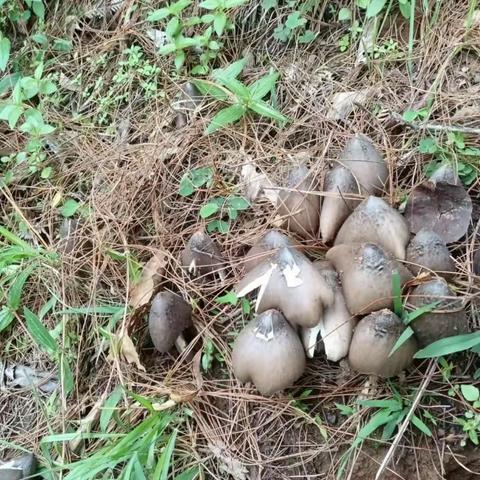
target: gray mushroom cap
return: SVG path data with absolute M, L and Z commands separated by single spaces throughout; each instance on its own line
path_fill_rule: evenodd
M 259 288 L 255 310 L 259 313 L 273 308 L 281 310 L 291 324 L 309 327 L 317 325 L 325 306 L 333 304 L 334 296 L 332 290 L 318 271 L 308 259 L 301 253 L 289 247 L 283 247 L 266 262 L 263 262 L 249 272 L 245 276 L 237 285 L 235 289 L 239 298 Z
M 305 165 L 300 165 L 291 172 L 288 178 L 287 185 L 292 191 L 281 191 L 278 198 L 278 213 L 282 216 L 286 217 L 286 225 L 289 230 L 298 234 L 305 238 L 315 237 L 318 231 L 320 212 L 320 197 L 314 194 L 302 193 L 299 191 L 311 191 L 316 189 L 315 181 L 308 169 Z
M 232 353 L 232 364 L 234 373 L 237 379 L 242 382 L 253 382 L 262 395 L 271 395 L 292 385 L 304 372 L 306 361 L 302 345 L 297 334 L 280 312 L 272 309 L 264 312 L 248 323 L 235 340 Z
M 350 347 L 348 360 L 351 367 L 362 374 L 376 375 L 387 378 L 398 374 L 409 366 L 417 349 L 417 345 L 414 337 L 410 337 L 403 345 L 390 356 L 389 355 L 400 336 L 406 328 L 401 319 L 388 309 L 384 309 L 372 313 L 359 321 L 355 329 Z
M 249 272 L 251 270 L 261 262 L 269 259 L 279 248 L 293 246 L 293 242 L 284 234 L 275 230 L 271 230 L 262 236 L 260 240 L 253 245 L 244 257 L 244 264 L 245 272 Z
M 362 201 L 345 221 L 339 231 L 335 240 L 335 245 L 345 244 L 362 243 L 370 242 L 380 245 L 385 249 L 393 254 L 396 258 L 405 259 L 405 251 L 410 235 L 408 226 L 402 215 L 379 197 L 371 196 Z
M 191 306 L 180 296 L 171 292 L 165 291 L 157 294 L 152 301 L 149 317 L 149 332 L 155 347 L 159 351 L 163 353 L 168 352 L 173 346 L 184 330 L 192 324 L 191 316 L 192 312 Z
M 447 282 L 442 278 L 435 278 L 416 287 L 412 292 L 408 300 L 413 307 L 418 308 L 432 303 L 437 301 L 441 303 L 435 306 L 434 310 L 423 314 L 414 320 L 410 325 L 415 332 L 419 345 L 423 347 L 442 338 L 463 334 L 468 331 L 468 321 L 460 299 L 454 299 L 455 295 L 448 286 Z
M 355 199 L 347 198 L 352 194 L 360 194 L 358 185 L 352 173 L 348 168 L 338 165 L 329 171 L 326 175 L 323 190 L 329 194 L 324 197 L 320 217 L 320 231 L 323 243 L 328 243 L 333 241 L 339 229 L 343 223 L 360 201 Z
M 349 245 L 343 244 L 330 248 L 325 257 L 334 264 L 335 269 L 339 272 L 343 288 L 344 295 L 349 312 L 353 315 L 366 314 L 382 308 L 391 308 L 393 303 L 392 290 L 392 276 L 395 271 L 399 273 L 402 285 L 412 278 L 411 273 L 390 254 L 380 246 L 372 243 Z
M 424 268 L 428 271 L 432 271 L 448 279 L 453 277 L 455 273 L 455 266 L 445 242 L 439 235 L 430 230 L 422 229 L 417 234 L 410 242 L 407 248 L 407 254 L 406 258 L 408 262 L 408 268 L 417 276 Z
M 224 259 L 217 244 L 203 231 L 199 230 L 192 235 L 181 255 L 181 262 L 183 267 L 193 276 L 203 276 L 216 272 L 223 273 L 224 264 Z
M 29 453 L 5 462 L 0 462 L 0 480 L 21 480 L 25 478 L 32 478 L 37 469 L 37 460 L 33 454 Z

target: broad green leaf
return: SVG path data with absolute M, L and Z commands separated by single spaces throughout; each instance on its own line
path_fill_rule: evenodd
M 7 121 L 10 129 L 14 129 L 18 121 L 24 110 L 23 106 L 14 104 L 6 104 L 0 112 L 0 118 Z
M 41 177 L 42 179 L 46 179 L 50 178 L 53 172 L 53 167 L 49 166 L 48 167 L 44 167 L 41 172 Z
M 222 5 L 221 4 L 220 0 L 205 0 L 199 4 L 200 7 L 209 10 L 213 10 L 220 7 Z
M 346 21 L 351 20 L 352 16 L 352 12 L 351 12 L 350 8 L 344 7 L 340 9 L 338 15 L 338 20 L 341 21 Z
M 159 48 L 158 53 L 161 55 L 167 55 L 175 51 L 176 49 L 176 47 L 174 43 L 169 43 L 165 45 L 164 45 Z
M 261 6 L 264 11 L 268 11 L 269 10 L 277 7 L 278 5 L 278 0 L 262 0 Z
M 306 19 L 302 17 L 300 12 L 298 11 L 294 11 L 293 13 L 289 14 L 285 23 L 286 27 L 292 30 L 301 26 L 305 25 L 306 21 Z
M 215 298 L 215 302 L 219 304 L 225 304 L 236 305 L 238 301 L 238 298 L 235 292 L 231 291 L 229 292 L 228 292 L 222 296 Z
M 216 34 L 220 37 L 223 33 L 227 21 L 227 17 L 225 13 L 226 12 L 221 11 L 216 14 L 215 13 L 213 26 Z
M 251 96 L 253 100 L 260 100 L 271 91 L 274 87 L 279 76 L 278 71 L 265 76 L 259 79 L 252 84 L 248 87 Z
M 405 122 L 410 122 L 414 121 L 417 117 L 418 116 L 418 112 L 415 110 L 407 110 L 403 113 L 402 117 Z
M 210 187 L 213 177 L 214 173 L 214 169 L 211 167 L 203 167 L 192 170 L 190 174 L 194 187 L 198 188 L 206 184 Z
M 245 107 L 238 104 L 236 104 L 221 110 L 216 114 L 207 128 L 205 133 L 210 134 L 219 129 L 236 122 L 245 115 Z
M 202 206 L 199 213 L 202 219 L 203 218 L 204 219 L 209 217 L 216 213 L 221 208 L 215 203 L 207 203 L 206 205 Z
M 391 281 L 392 294 L 393 300 L 394 312 L 398 317 L 402 318 L 403 312 L 402 295 L 401 280 L 400 275 L 398 271 L 393 271 Z
M 429 137 L 421 139 L 419 145 L 419 152 L 421 153 L 428 154 L 432 154 L 437 152 L 438 150 L 438 146 L 435 138 L 430 137 Z
M 357 403 L 362 406 L 378 408 L 386 408 L 392 411 L 400 411 L 403 407 L 401 403 L 397 400 L 393 399 L 388 399 L 384 400 L 361 400 Z
M 235 62 L 224 68 L 218 69 L 213 70 L 212 74 L 212 78 L 218 81 L 222 81 L 238 77 L 238 76 L 242 71 L 246 64 L 246 57 Z
M 71 51 L 72 47 L 72 43 L 70 40 L 60 39 L 55 39 L 53 43 L 53 46 L 54 50 L 62 52 L 67 52 Z
M 103 405 L 99 420 L 100 428 L 103 433 L 107 432 L 108 426 L 118 404 L 123 394 L 123 389 L 119 384 L 113 391 L 107 399 Z
M 26 307 L 25 306 L 23 311 L 26 323 L 26 327 L 33 339 L 38 345 L 40 347 L 46 350 L 49 354 L 54 354 L 58 352 L 58 346 L 56 342 L 49 332 L 40 320 L 36 314 L 35 314 Z
M 242 5 L 246 4 L 249 1 L 247 0 L 225 0 L 224 2 L 225 8 L 229 9 L 231 8 L 235 8 Z
M 172 17 L 167 24 L 165 31 L 165 33 L 167 36 L 169 40 L 173 40 L 177 33 L 180 25 L 180 21 L 178 17 Z
M 80 207 L 80 203 L 73 199 L 69 198 L 64 203 L 60 211 L 61 215 L 66 218 L 72 217 L 77 211 Z
M 24 99 L 30 99 L 37 95 L 39 91 L 39 81 L 32 77 L 25 77 L 20 81 L 20 85 L 23 91 L 24 97 Z
M 9 307 L 14 311 L 18 309 L 20 305 L 23 289 L 26 282 L 34 270 L 32 265 L 26 267 L 17 275 L 15 279 L 12 283 L 8 292 L 7 301 Z
M 185 52 L 182 50 L 178 50 L 180 51 L 177 51 L 175 56 L 174 63 L 177 70 L 177 71 L 181 70 L 181 69 L 185 62 L 186 56 Z
M 56 92 L 57 88 L 55 84 L 51 81 L 47 79 L 45 79 L 40 82 L 39 91 L 39 93 L 43 95 L 49 95 Z
M 409 326 L 406 327 L 406 328 L 399 337 L 395 344 L 394 345 L 388 356 L 390 357 L 392 355 L 411 337 L 414 335 L 414 330 Z
M 413 357 L 418 359 L 438 357 L 466 350 L 476 346 L 480 344 L 480 331 L 478 331 L 473 333 L 443 338 L 418 351 Z
M 178 0 L 178 1 L 172 4 L 168 7 L 171 14 L 173 15 L 177 15 L 181 13 L 184 9 L 191 5 L 192 1 L 193 0 Z
M 410 18 L 411 13 L 411 9 L 410 2 L 399 2 L 399 9 L 403 17 L 407 20 L 411 19 Z
M 354 448 L 361 444 L 365 440 L 376 430 L 381 426 L 389 422 L 392 418 L 392 414 L 390 410 L 386 409 L 378 412 L 372 416 L 368 422 L 358 433 L 355 439 L 352 444 L 353 449 Z
M 317 35 L 312 31 L 310 30 L 306 30 L 303 34 L 298 37 L 298 39 L 299 43 L 304 44 L 309 43 L 314 41 Z
M 14 88 L 16 84 L 19 80 L 21 78 L 21 74 L 17 72 L 18 73 L 14 73 L 7 75 L 5 75 L 0 81 L 0 95 L 4 94 L 5 93 Z
M 149 13 L 147 17 L 147 21 L 154 22 L 161 20 L 169 16 L 170 14 L 169 9 L 167 8 L 162 8 L 149 12 Z
M 187 197 L 191 195 L 195 190 L 195 188 L 192 182 L 188 173 L 184 174 L 180 182 L 179 189 L 179 194 L 184 197 Z
M 41 45 L 45 45 L 48 41 L 48 39 L 46 35 L 41 33 L 39 33 L 32 35 L 31 38 L 33 41 Z
M 11 44 L 9 39 L 5 37 L 1 36 L 1 32 L 0 35 L 0 71 L 4 72 L 7 66 L 10 54 L 10 50 Z
M 229 197 L 227 200 L 227 205 L 237 210 L 244 210 L 249 208 L 250 207 L 250 203 L 245 198 L 241 197 L 238 197 L 234 196 L 236 197 Z
M 336 403 L 335 404 L 336 408 L 339 410 L 342 415 L 346 416 L 350 416 L 354 414 L 355 412 L 355 410 L 350 406 L 342 404 Z
M 10 309 L 6 306 L 5 305 L 0 308 L 0 332 L 4 331 L 12 323 L 14 319 L 14 315 Z
M 418 417 L 414 414 L 411 419 L 412 424 L 419 430 L 431 438 L 433 435 L 429 427 Z
M 236 97 L 246 103 L 250 98 L 250 92 L 248 88 L 242 83 L 236 79 L 232 78 L 228 78 L 223 81 L 222 82 L 228 90 L 229 89 L 232 93 L 234 93 Z
M 199 38 L 195 37 L 187 37 L 179 36 L 178 38 L 177 36 L 175 43 L 176 49 L 184 49 L 192 47 L 201 46 Z
M 152 480 L 167 480 L 170 467 L 171 460 L 176 441 L 177 433 L 176 429 L 171 435 L 159 459 L 153 474 Z
M 277 110 L 267 103 L 261 100 L 257 100 L 250 103 L 249 108 L 255 112 L 263 116 L 268 117 L 281 122 L 285 122 L 290 119 L 282 114 Z
M 480 391 L 476 386 L 472 385 L 466 385 L 462 384 L 461 386 L 461 390 L 462 394 L 466 400 L 470 402 L 474 402 L 478 400 L 480 397 Z
M 32 9 L 35 14 L 39 19 L 44 20 L 45 12 L 45 8 L 42 0 L 33 0 L 32 5 Z
M 209 95 L 220 101 L 226 101 L 228 98 L 228 94 L 225 89 L 218 86 L 210 82 L 196 79 L 191 81 L 199 90 L 203 95 Z
M 228 215 L 231 220 L 236 220 L 238 217 L 238 213 L 237 209 L 233 208 L 228 208 Z
M 407 326 L 409 324 L 419 317 L 425 313 L 427 313 L 435 309 L 440 303 L 440 301 L 436 301 L 431 303 L 430 303 L 417 308 L 411 312 L 408 312 L 405 317 L 404 322 Z
M 195 480 L 199 475 L 199 471 L 198 466 L 194 468 L 190 469 L 178 475 L 173 479 L 175 480 Z
M 229 229 L 229 223 L 223 220 L 215 220 L 210 222 L 209 222 L 207 226 L 207 232 L 210 233 L 217 231 L 222 234 L 228 233 Z
M 377 15 L 381 12 L 385 5 L 387 1 L 388 0 L 371 0 L 366 10 L 366 17 L 369 18 L 373 17 Z

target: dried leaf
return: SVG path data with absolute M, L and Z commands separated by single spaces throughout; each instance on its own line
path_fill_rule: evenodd
M 134 363 L 140 371 L 146 371 L 144 366 L 141 364 L 139 356 L 134 344 L 132 340 L 128 334 L 124 333 L 120 338 L 120 352 L 123 357 L 129 364 Z
M 358 65 L 366 63 L 368 59 L 368 53 L 373 51 L 375 44 L 376 37 L 377 17 L 373 17 L 365 21 L 363 28 L 363 32 L 359 42 L 359 46 L 357 52 L 356 61 L 356 65 Z
M 212 453 L 217 459 L 220 465 L 220 470 L 226 473 L 224 474 L 230 475 L 236 480 L 247 480 L 248 476 L 248 470 L 239 460 L 235 458 L 224 443 L 216 439 L 215 443 L 209 443 L 208 447 Z
M 164 273 L 166 264 L 166 254 L 162 251 L 157 251 L 144 266 L 141 276 L 137 284 L 134 285 L 131 291 L 129 305 L 134 308 L 138 308 L 148 303 L 152 296 L 156 287 L 157 287 L 161 277 Z
M 58 388 L 58 380 L 56 376 L 48 372 L 38 370 L 24 365 L 14 364 L 4 367 L 0 381 L 0 388 L 36 388 L 45 393 L 50 393 Z M 0 371 L 2 371 L 2 367 L 0 363 Z
M 252 202 L 258 198 L 264 198 L 270 201 L 275 206 L 277 205 L 278 191 L 268 187 L 274 187 L 274 185 L 265 174 L 257 170 L 255 163 L 251 163 L 243 166 L 241 172 L 244 194 L 247 199 Z
M 157 49 L 159 49 L 165 45 L 167 41 L 167 36 L 165 32 L 161 30 L 155 29 L 150 29 L 146 31 L 147 36 L 153 41 L 154 45 Z
M 356 104 L 364 105 L 371 90 L 367 88 L 357 91 L 339 92 L 333 95 L 331 102 L 332 105 L 327 114 L 327 119 L 338 120 L 345 120 L 355 108 Z

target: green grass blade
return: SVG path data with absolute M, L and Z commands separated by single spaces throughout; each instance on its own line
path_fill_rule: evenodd
M 166 446 L 159 459 L 157 464 L 153 475 L 152 480 L 167 480 L 171 460 L 176 441 L 177 431 L 175 430 L 171 435 Z
M 389 409 L 385 409 L 380 411 L 373 415 L 365 426 L 360 430 L 352 444 L 353 448 L 357 447 L 381 426 L 387 423 L 392 420 L 393 416 Z
M 388 399 L 384 400 L 364 400 L 358 401 L 358 404 L 362 406 L 378 408 L 383 408 L 390 409 L 392 412 L 401 410 L 403 407 L 401 403 L 397 400 L 393 399 Z
M 433 310 L 440 304 L 440 301 L 436 301 L 431 303 L 430 303 L 417 308 L 413 311 L 408 313 L 405 318 L 404 323 L 407 325 L 425 313 L 431 312 Z
M 19 308 L 24 285 L 34 270 L 33 266 L 30 265 L 22 270 L 16 277 L 12 283 L 8 293 L 7 301 L 10 308 L 15 311 Z
M 434 436 L 433 435 L 429 427 L 418 417 L 414 414 L 411 419 L 412 424 L 419 430 L 426 435 L 430 437 Z
M 122 397 L 123 392 L 123 388 L 121 386 L 117 386 L 106 400 L 102 409 L 99 422 L 101 431 L 106 432 L 110 421 L 112 417 L 115 412 L 116 407 L 118 403 Z
M 390 352 L 388 356 L 390 357 L 392 355 L 412 336 L 414 335 L 414 331 L 411 327 L 407 326 L 406 328 L 400 336 Z
M 196 479 L 199 475 L 199 471 L 198 466 L 194 468 L 190 469 L 176 476 L 175 476 L 174 480 L 192 480 Z
M 392 293 L 394 309 L 394 313 L 399 317 L 402 318 L 403 312 L 402 295 L 401 280 L 400 275 L 398 271 L 394 271 L 392 274 L 392 281 L 391 279 L 392 287 Z
M 478 331 L 473 333 L 449 337 L 441 339 L 429 345 L 423 349 L 418 351 L 414 356 L 414 358 L 420 359 L 437 357 L 459 352 L 472 348 L 480 344 L 480 331 Z
M 38 316 L 28 309 L 29 308 L 24 307 L 24 315 L 26 322 L 26 326 L 29 332 L 33 339 L 38 345 L 40 347 L 44 349 L 51 354 L 58 354 L 58 347 L 57 343 L 48 330 L 43 324 L 38 317 Z

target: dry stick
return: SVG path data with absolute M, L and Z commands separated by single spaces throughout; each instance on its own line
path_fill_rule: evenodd
M 380 480 L 382 474 L 389 464 L 394 453 L 399 444 L 402 437 L 413 415 L 415 410 L 419 403 L 427 387 L 430 382 L 434 372 L 436 364 L 435 360 L 431 359 L 426 375 L 418 391 L 410 409 L 397 434 L 394 441 L 385 456 L 375 476 L 375 480 Z
M 414 130 L 427 130 L 449 132 L 458 132 L 462 133 L 480 135 L 480 128 L 476 128 L 463 126 L 459 125 L 445 125 L 432 122 L 408 122 L 403 119 L 402 116 L 395 112 L 392 112 L 391 116 L 394 120 L 398 121 L 402 124 Z

